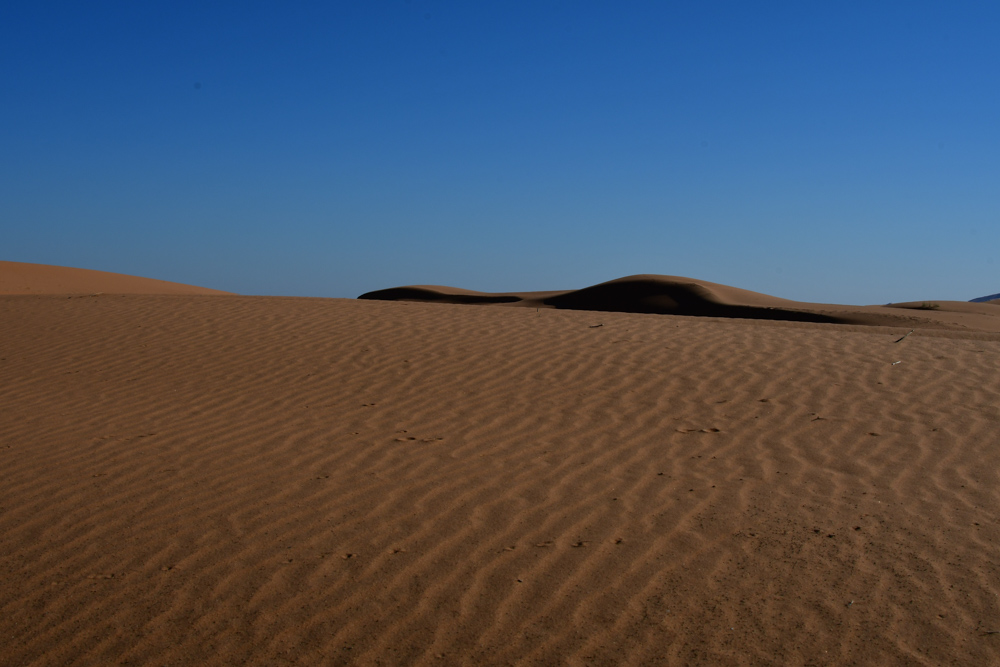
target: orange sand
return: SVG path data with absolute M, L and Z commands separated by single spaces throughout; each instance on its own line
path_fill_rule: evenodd
M 909 328 L 685 316 L 359 300 L 202 296 L 0 296 L 0 664 L 9 665 L 205 664 L 872 665 L 1000 664 L 999 532 L 1000 333 L 922 328 L 896 344 Z
M 94 294 L 99 293 L 116 294 L 229 294 L 222 291 L 159 280 L 94 270 L 7 261 L 0 261 L 0 295 L 23 294 Z

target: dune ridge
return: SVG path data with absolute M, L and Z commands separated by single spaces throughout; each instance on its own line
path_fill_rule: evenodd
M 229 292 L 160 280 L 86 269 L 7 261 L 0 261 L 0 295 L 29 294 L 92 294 L 96 293 L 119 294 L 167 294 L 190 295 L 230 294 Z
M 865 327 L 817 323 L 367 300 L 106 295 L 91 298 L 0 296 L 0 449 L 5 471 L 0 480 L 0 661 L 6 664 L 575 664 L 602 665 L 689 664 L 998 664 L 998 556 L 1000 380 L 994 371 L 1000 335 L 982 332 Z
M 648 274 L 629 276 L 577 290 L 533 292 L 486 293 L 444 286 L 424 285 L 392 288 L 364 293 L 358 299 L 512 306 L 601 311 L 844 324 L 990 331 L 1000 332 L 1000 314 L 988 304 L 952 301 L 917 302 L 884 306 L 854 306 L 799 302 L 706 281 L 674 276 Z

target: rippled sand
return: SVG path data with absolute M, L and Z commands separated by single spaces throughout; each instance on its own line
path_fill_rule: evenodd
M 909 329 L 599 312 L 374 301 L 216 296 L 0 296 L 0 664 L 571 664 L 866 664 L 986 665 L 1000 662 L 1000 556 L 996 518 L 1000 512 L 1000 334 L 921 330 L 896 343 Z

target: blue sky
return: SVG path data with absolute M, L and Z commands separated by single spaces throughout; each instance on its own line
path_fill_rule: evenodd
M 859 304 L 928 299 L 969 299 L 1000 290 L 1000 39 L 1000 4 L 993 2 L 440 2 L 432 0 L 343 2 L 38 2 L 5 2 L 0 9 L 0 259 L 72 266 L 140 275 L 251 294 L 352 297 L 366 291 L 404 284 L 443 284 L 488 291 L 576 288 L 635 273 L 682 275 L 800 300 Z

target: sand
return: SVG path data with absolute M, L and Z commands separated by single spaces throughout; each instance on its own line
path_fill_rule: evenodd
M 1000 332 L 1000 311 L 994 303 L 931 300 L 874 306 L 858 306 L 799 302 L 720 284 L 684 277 L 646 274 L 625 277 L 577 290 L 526 292 L 486 293 L 445 286 L 419 285 L 383 289 L 361 295 L 359 299 L 563 309 L 786 321 Z
M 0 295 L 25 294 L 97 294 L 101 293 L 116 294 L 228 294 L 228 292 L 166 281 L 101 271 L 39 264 L 5 261 L 0 261 Z
M 1000 663 L 1000 483 L 999 333 L 954 328 L 909 328 L 793 321 L 394 301 L 225 296 L 227 295 L 0 295 L 0 665 L 280 665 L 507 665 L 983 665 Z

